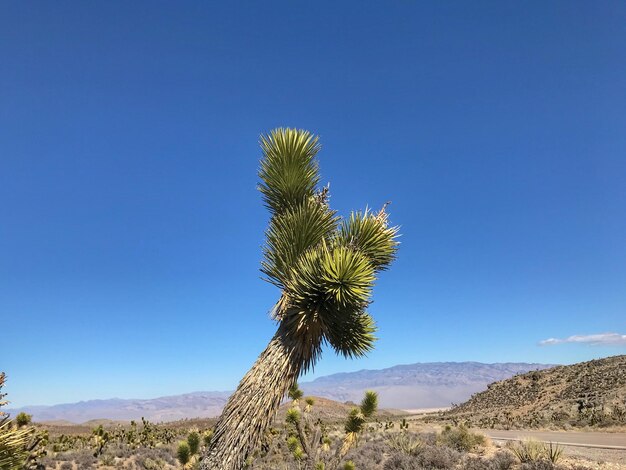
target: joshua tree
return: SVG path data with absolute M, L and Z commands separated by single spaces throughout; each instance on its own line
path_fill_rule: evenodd
M 363 399 L 359 407 L 353 407 L 347 416 L 344 425 L 345 435 L 342 442 L 336 449 L 334 455 L 330 454 L 330 446 L 332 442 L 320 420 L 314 422 L 311 415 L 311 410 L 314 404 L 314 399 L 310 397 L 305 398 L 305 406 L 303 411 L 300 406 L 299 399 L 304 395 L 296 383 L 289 391 L 289 396 L 293 401 L 292 406 L 287 412 L 285 421 L 295 429 L 295 435 L 289 437 L 287 441 L 288 447 L 295 459 L 299 461 L 304 461 L 304 470 L 338 470 L 342 461 L 351 448 L 357 444 L 360 434 L 365 430 L 367 422 L 371 419 L 378 409 L 378 396 L 376 392 L 366 391 Z
M 31 424 L 32 419 L 32 415 L 30 415 L 24 412 L 20 412 L 16 417 L 15 421 L 19 429 L 20 428 Z
M 20 413 L 17 420 L 10 420 L 9 416 L 0 410 L 0 470 L 12 470 L 38 468 L 37 459 L 45 454 L 45 448 L 43 444 L 46 439 L 46 432 L 37 433 L 34 428 L 26 426 L 30 423 L 30 416 L 24 413 Z M 0 408 L 8 403 L 2 399 L 7 395 L 1 392 L 5 382 L 5 374 L 0 371 Z
M 259 174 L 261 181 L 259 188 L 271 216 L 267 233 L 261 270 L 268 281 L 281 289 L 280 297 L 271 314 L 278 324 L 277 332 L 226 404 L 201 467 L 205 470 L 240 470 L 260 441 L 287 390 L 292 386 L 300 374 L 312 367 L 320 356 L 323 344 L 328 344 L 339 354 L 349 357 L 359 357 L 372 350 L 375 339 L 375 323 L 367 311 L 376 274 L 388 267 L 394 258 L 397 247 L 397 227 L 389 227 L 385 206 L 377 214 L 368 210 L 353 213 L 343 221 L 328 205 L 328 187 L 318 188 L 320 179 L 316 155 L 319 149 L 318 138 L 306 131 L 291 129 L 276 129 L 259 140 L 263 154 Z

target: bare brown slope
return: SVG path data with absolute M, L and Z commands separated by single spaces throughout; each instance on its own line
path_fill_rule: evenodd
M 626 424 L 626 356 L 622 355 L 565 366 L 560 366 L 545 370 L 524 373 L 509 379 L 490 384 L 486 390 L 472 396 L 470 400 L 445 413 L 443 417 L 459 421 L 468 421 L 471 425 L 485 427 L 536 427 L 554 425 L 589 426 L 606 426 Z

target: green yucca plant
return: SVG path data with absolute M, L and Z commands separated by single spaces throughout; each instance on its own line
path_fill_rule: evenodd
M 364 431 L 367 421 L 371 419 L 378 409 L 378 395 L 372 391 L 366 391 L 363 399 L 358 407 L 353 408 L 347 415 L 344 425 L 345 435 L 341 444 L 331 456 L 330 452 L 332 440 L 325 434 L 325 430 L 320 420 L 314 421 L 309 413 L 314 403 L 313 399 L 306 397 L 305 401 L 306 405 L 304 414 L 302 414 L 298 403 L 295 399 L 292 407 L 288 409 L 285 418 L 286 423 L 293 427 L 291 432 L 296 432 L 287 439 L 288 447 L 297 461 L 305 461 L 304 470 L 313 470 L 321 465 L 328 470 L 338 470 L 344 467 L 340 464 L 350 449 L 357 444 L 359 435 Z M 290 395 L 302 397 L 302 393 L 296 382 L 290 391 Z
M 511 445 L 510 449 L 520 462 L 521 463 L 531 463 L 543 459 L 545 456 L 545 446 L 543 443 L 531 438 L 530 438 Z
M 21 469 L 28 457 L 27 445 L 32 437 L 32 429 L 28 428 L 20 427 L 10 419 L 8 415 L 0 410 L 0 470 L 14 470 Z M 0 375 L 0 408 L 8 403 L 2 399 L 7 395 L 1 392 L 5 382 L 5 375 L 3 371 Z
M 187 442 L 189 446 L 191 454 L 193 455 L 197 454 L 200 448 L 200 436 L 198 432 L 196 431 L 191 431 L 188 436 L 187 438 Z
M 544 452 L 546 459 L 553 463 L 557 463 L 561 458 L 563 454 L 563 449 L 560 445 L 550 442 L 544 446 L 545 448 Z
M 192 455 L 190 447 L 187 441 L 181 441 L 178 445 L 176 453 L 177 459 L 184 469 L 190 462 Z
M 31 424 L 32 418 L 32 416 L 24 412 L 22 412 L 17 415 L 15 419 L 15 423 L 17 424 L 18 428 Z
M 262 136 L 260 142 L 263 155 L 259 171 L 260 181 L 259 189 L 271 216 L 266 235 L 261 270 L 266 280 L 279 288 L 282 294 L 271 312 L 278 325 L 277 332 L 251 369 L 244 377 L 226 405 L 215 429 L 215 433 L 201 466 L 203 470 L 239 470 L 260 441 L 285 394 L 301 374 L 311 368 L 319 358 L 325 343 L 345 357 L 359 357 L 372 350 L 375 340 L 375 323 L 367 311 L 377 274 L 389 266 L 396 255 L 398 228 L 389 226 L 385 208 L 376 213 L 367 210 L 353 213 L 343 221 L 328 205 L 328 187 L 319 188 L 320 176 L 316 157 L 320 148 L 318 138 L 306 131 L 280 128 Z
M 370 391 L 366 391 L 359 407 L 352 409 L 349 414 L 344 427 L 346 433 L 342 444 L 337 455 L 337 459 L 341 461 L 352 447 L 357 444 L 358 438 L 363 431 L 367 420 L 372 417 L 377 410 L 378 404 L 378 396 L 376 392 Z
M 213 437 L 213 430 L 209 429 L 204 432 L 202 436 L 203 445 L 209 447 Z

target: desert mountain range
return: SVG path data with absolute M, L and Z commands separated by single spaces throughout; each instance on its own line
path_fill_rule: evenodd
M 488 384 L 512 377 L 517 374 L 554 367 L 550 365 L 527 363 L 501 363 L 489 364 L 474 362 L 437 362 L 400 365 L 378 370 L 363 370 L 355 372 L 333 374 L 300 384 L 305 394 L 322 397 L 341 402 L 350 401 L 359 402 L 365 390 L 378 391 L 380 408 L 413 409 L 447 407 L 454 403 L 462 403 L 475 393 L 486 389 Z M 23 411 L 33 415 L 34 421 L 66 421 L 74 423 L 81 423 L 95 419 L 126 420 L 145 418 L 154 422 L 165 422 L 188 418 L 202 418 L 218 416 L 231 392 L 227 391 L 219 392 L 197 392 L 151 399 L 118 399 L 92 400 L 75 403 L 46 406 L 27 406 L 19 409 L 9 410 L 13 414 Z

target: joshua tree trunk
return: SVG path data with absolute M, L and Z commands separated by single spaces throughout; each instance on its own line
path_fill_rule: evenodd
M 257 448 L 264 433 L 272 421 L 281 402 L 287 391 L 299 376 L 302 367 L 307 361 L 301 343 L 295 341 L 286 334 L 284 328 L 280 328 L 252 367 L 241 381 L 236 391 L 229 399 L 217 424 L 210 447 L 201 464 L 201 470 L 242 470 L 249 453 Z

